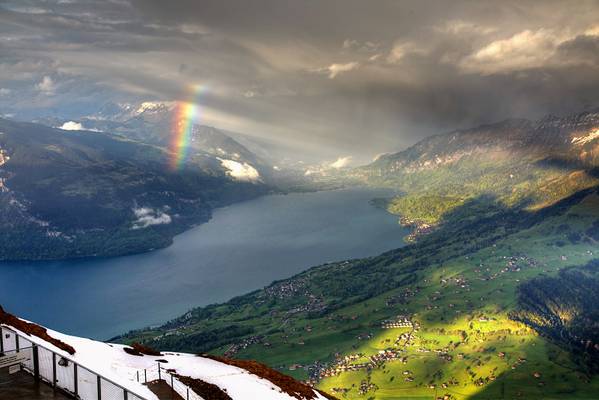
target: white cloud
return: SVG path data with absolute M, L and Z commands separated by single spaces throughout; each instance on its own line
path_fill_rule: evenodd
M 227 169 L 228 174 L 235 179 L 240 181 L 257 182 L 261 180 L 259 172 L 252 166 L 247 163 L 241 163 L 233 160 L 223 159 L 219 159 L 222 166 Z
M 9 89 L 5 88 L 0 88 L 0 96 L 5 96 L 10 94 L 13 92 Z
M 345 49 L 350 49 L 359 46 L 359 42 L 356 40 L 350 39 L 346 39 L 343 43 L 342 48 Z
M 74 121 L 67 121 L 69 122 L 65 122 L 61 127 L 60 125 L 59 129 L 68 130 L 84 130 L 84 128 L 82 124 Z
M 409 54 L 424 54 L 427 52 L 422 48 L 418 47 L 415 43 L 409 42 L 396 42 L 389 53 L 387 57 L 387 62 L 394 64 L 401 62 L 404 57 Z
M 343 156 L 332 162 L 324 162 L 318 165 L 311 166 L 307 168 L 304 172 L 304 176 L 317 175 L 326 175 L 334 169 L 341 169 L 349 166 L 352 160 L 352 156 Z
M 461 20 L 451 20 L 440 26 L 434 27 L 433 29 L 438 32 L 449 34 L 457 35 L 466 34 L 480 34 L 484 35 L 492 33 L 497 31 L 497 29 L 493 27 L 481 25 L 467 21 Z
M 26 6 L 24 7 L 12 5 L 8 5 L 6 8 L 12 11 L 17 13 L 30 14 L 38 15 L 43 14 L 48 14 L 49 12 L 48 10 L 40 7 L 34 7 Z
M 585 30 L 584 34 L 588 36 L 599 36 L 599 25 L 596 25 L 592 27 L 586 30 Z
M 162 211 L 148 207 L 139 207 L 132 210 L 137 219 L 133 224 L 133 229 L 141 229 L 146 228 L 150 226 L 157 225 L 169 224 L 172 220 L 170 216 Z
M 344 157 L 340 157 L 335 161 L 329 165 L 332 168 L 338 169 L 346 167 L 351 163 L 352 157 L 350 156 L 346 156 Z
M 328 72 L 328 76 L 331 80 L 335 78 L 340 74 L 351 71 L 359 67 L 359 63 L 357 62 L 342 63 L 344 64 L 336 63 L 332 64 L 329 66 L 319 70 L 320 71 Z
M 577 36 L 568 32 L 559 32 L 549 29 L 539 29 L 537 30 L 525 30 L 515 34 L 508 38 L 496 40 L 486 45 L 465 58 L 460 63 L 460 67 L 466 71 L 487 74 L 515 71 L 525 69 L 547 66 L 550 62 L 560 44 Z
M 100 130 L 93 128 L 87 128 L 82 124 L 75 121 L 66 121 L 62 126 L 58 127 L 58 129 L 67 130 L 83 130 L 97 132 L 101 132 Z
M 53 94 L 56 88 L 56 86 L 54 82 L 51 77 L 46 75 L 42 79 L 36 86 L 37 89 L 42 92 L 46 94 Z
M 209 29 L 203 26 L 196 24 L 183 24 L 179 26 L 180 31 L 187 34 L 196 34 L 201 35 L 210 33 Z

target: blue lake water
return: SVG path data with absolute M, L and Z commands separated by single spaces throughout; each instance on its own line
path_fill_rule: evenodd
M 129 330 L 164 322 L 185 312 L 190 308 L 228 300 L 233 297 L 266 286 L 274 280 L 289 277 L 310 267 L 327 262 L 374 255 L 404 245 L 403 238 L 408 232 L 398 224 L 398 218 L 368 203 L 372 198 L 386 196 L 389 192 L 366 189 L 346 189 L 334 191 L 283 195 L 271 195 L 216 210 L 212 220 L 176 237 L 171 247 L 144 254 L 105 259 L 45 262 L 0 263 L 0 304 L 10 312 L 66 333 L 102 339 L 106 339 Z

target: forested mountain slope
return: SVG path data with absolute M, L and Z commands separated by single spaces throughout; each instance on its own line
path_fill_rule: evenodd
M 444 214 L 459 207 L 469 200 L 491 195 L 494 200 L 507 207 L 534 209 L 549 205 L 575 192 L 598 184 L 596 169 L 599 161 L 599 111 L 590 111 L 563 117 L 548 116 L 538 121 L 518 120 L 509 120 L 465 130 L 456 131 L 427 138 L 402 152 L 383 156 L 371 164 L 353 171 L 351 177 L 376 186 L 389 186 L 400 190 L 406 194 L 398 197 L 388 203 L 389 210 L 402 216 L 406 224 L 425 225 L 435 225 L 442 222 Z
M 0 219 L 4 228 L 0 233 L 0 259 L 49 259 L 88 256 L 102 256 L 134 253 L 168 245 L 174 235 L 193 225 L 209 219 L 213 208 L 267 193 L 269 187 L 259 180 L 241 180 L 231 174 L 231 170 L 217 158 L 207 152 L 195 152 L 180 170 L 173 170 L 170 166 L 173 155 L 167 149 L 100 132 L 60 130 L 41 125 L 0 119 Z

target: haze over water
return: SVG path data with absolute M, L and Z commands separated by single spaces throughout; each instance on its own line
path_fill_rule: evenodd
M 397 223 L 398 218 L 368 203 L 372 198 L 386 196 L 388 192 L 365 189 L 350 189 L 311 193 L 267 196 L 216 210 L 212 221 L 177 236 L 172 246 L 146 254 L 98 260 L 0 263 L 0 303 L 9 311 L 54 329 L 67 333 L 105 339 L 132 329 L 165 322 L 195 307 L 223 301 L 265 286 L 275 280 L 289 277 L 310 267 L 327 262 L 375 255 L 404 245 L 402 238 L 408 232 Z

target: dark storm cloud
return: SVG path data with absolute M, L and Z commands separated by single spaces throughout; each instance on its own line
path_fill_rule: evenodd
M 366 156 L 401 148 L 426 135 L 510 117 L 538 117 L 546 113 L 561 113 L 599 105 L 599 1 L 457 1 L 257 0 L 247 1 L 213 0 L 12 1 L 0 0 L 0 106 L 8 110 L 63 110 L 83 99 L 86 107 L 93 108 L 95 102 L 189 99 L 189 87 L 197 83 L 206 87 L 201 101 L 206 123 L 281 140 L 327 156 L 351 154 Z

